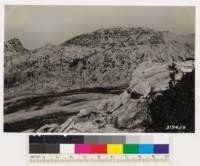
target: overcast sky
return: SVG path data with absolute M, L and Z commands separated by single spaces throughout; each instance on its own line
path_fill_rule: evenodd
M 195 32 L 195 7 L 123 7 L 85 7 L 81 6 L 77 7 L 67 6 L 6 6 L 5 11 L 5 40 L 7 40 L 15 37 L 20 39 L 25 47 L 31 49 L 43 46 L 47 43 L 59 44 L 77 35 L 84 33 L 88 33 L 101 28 L 124 27 L 146 27 L 151 28 L 155 30 L 168 30 L 175 33 L 184 34 L 190 34 Z

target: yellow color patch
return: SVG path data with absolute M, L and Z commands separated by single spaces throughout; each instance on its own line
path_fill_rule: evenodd
M 123 154 L 123 144 L 107 144 L 107 153 L 110 154 Z

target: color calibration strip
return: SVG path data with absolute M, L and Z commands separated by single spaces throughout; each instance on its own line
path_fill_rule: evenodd
M 101 135 L 103 136 L 75 135 L 64 136 L 58 135 L 48 135 L 44 136 L 29 136 L 29 153 L 32 154 L 169 154 L 169 137 L 163 136 L 107 136 Z

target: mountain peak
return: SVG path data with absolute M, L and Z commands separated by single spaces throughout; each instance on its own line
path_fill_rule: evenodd
M 21 52 L 24 53 L 29 51 L 25 48 L 23 46 L 22 41 L 21 43 L 20 39 L 17 38 L 13 38 L 11 39 L 6 42 L 5 43 L 5 51 L 11 51 L 15 50 L 17 52 Z
M 162 44 L 163 42 L 162 38 L 162 33 L 149 28 L 143 27 L 117 27 L 113 28 L 105 28 L 99 29 L 90 33 L 80 35 L 73 38 L 61 44 L 63 46 L 72 45 L 76 45 L 90 47 L 94 47 L 109 48 L 114 46 L 121 47 L 130 46 L 134 46 L 151 43 L 152 40 L 156 40 L 160 41 L 158 43 Z
M 9 40 L 5 43 L 8 44 L 9 44 L 15 47 L 17 46 L 17 47 L 21 46 L 19 47 L 23 47 L 22 43 L 21 43 L 20 39 L 16 38 L 13 38 Z
M 152 29 L 145 27 L 116 27 L 112 28 L 102 28 L 95 31 L 95 32 L 110 31 L 119 31 L 117 32 L 124 31 L 137 31 L 135 32 L 144 31 L 154 31 Z

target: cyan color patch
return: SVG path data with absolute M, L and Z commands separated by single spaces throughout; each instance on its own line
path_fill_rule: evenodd
M 138 147 L 138 153 L 141 154 L 154 154 L 154 145 L 152 144 L 139 144 Z

